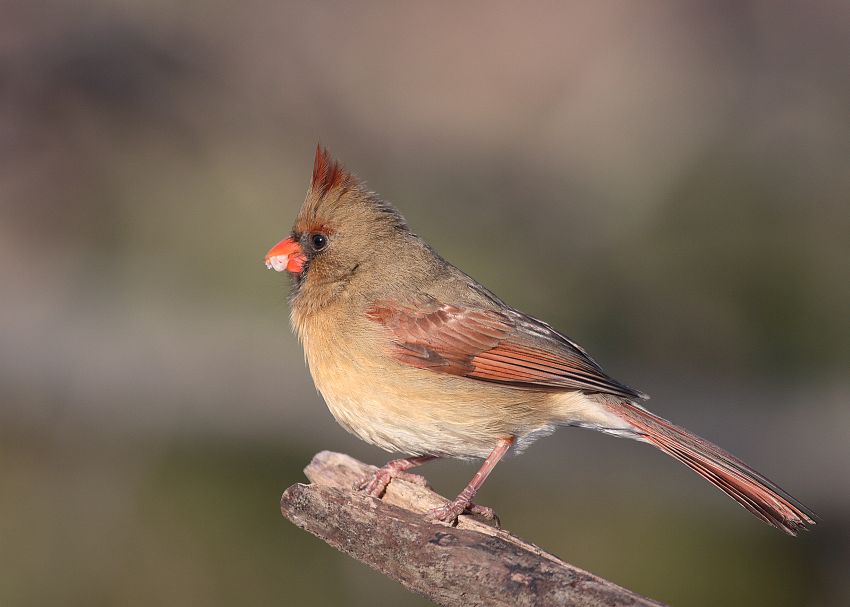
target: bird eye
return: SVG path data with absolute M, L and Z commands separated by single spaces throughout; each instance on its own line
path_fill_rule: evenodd
M 317 252 L 323 249 L 327 246 L 327 237 L 322 234 L 316 233 L 311 236 L 311 240 L 313 247 Z

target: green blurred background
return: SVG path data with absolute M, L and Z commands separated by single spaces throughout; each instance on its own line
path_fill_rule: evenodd
M 333 448 L 379 464 L 390 456 L 359 442 L 337 426 L 314 390 L 288 323 L 286 279 L 262 266 L 265 250 L 286 234 L 308 184 L 315 144 L 321 142 L 392 202 L 437 249 L 516 306 L 550 321 L 586 346 L 612 375 L 653 395 L 653 410 L 723 445 L 778 481 L 822 515 L 818 528 L 795 541 L 760 523 L 696 476 L 648 447 L 579 430 L 563 430 L 499 467 L 480 499 L 497 508 L 507 528 L 582 567 L 674 605 L 850 605 L 850 380 L 850 13 L 846 2 L 462 3 L 106 2 L 4 2 L 0 7 L 0 605 L 423 605 L 427 602 L 325 546 L 280 518 L 277 499 L 316 451 Z M 439 491 L 453 496 L 475 471 L 472 464 L 440 462 L 423 469 Z

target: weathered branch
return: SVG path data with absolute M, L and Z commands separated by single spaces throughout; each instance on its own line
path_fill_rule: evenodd
M 443 503 L 444 499 L 429 489 L 394 478 L 382 500 L 375 499 L 353 490 L 354 483 L 376 469 L 346 455 L 326 451 L 317 454 L 305 470 L 311 485 L 295 484 L 283 492 L 280 511 L 290 520 L 326 542 L 439 604 L 447 607 L 484 605 L 493 606 L 569 605 L 578 607 L 621 606 L 655 606 L 661 605 L 566 563 L 532 544 L 466 516 L 453 528 L 425 521 L 422 513 Z

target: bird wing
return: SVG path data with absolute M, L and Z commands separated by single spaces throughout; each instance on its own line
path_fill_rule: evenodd
M 431 301 L 415 306 L 404 306 L 383 302 L 376 303 L 366 312 L 369 318 L 385 327 L 392 336 L 392 355 L 401 363 L 422 369 L 524 388 L 577 390 L 599 393 L 608 393 L 630 399 L 647 397 L 641 393 L 609 377 L 581 347 L 543 322 L 509 308 L 504 311 L 473 308 Z

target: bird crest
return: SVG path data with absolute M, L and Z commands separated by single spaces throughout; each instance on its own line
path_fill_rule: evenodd
M 347 220 L 360 220 L 372 223 L 377 220 L 395 228 L 408 229 L 405 220 L 393 205 L 381 199 L 374 193 L 367 190 L 364 183 L 330 155 L 326 148 L 318 144 L 316 150 L 310 189 L 296 220 L 295 231 L 316 231 L 320 228 L 330 230 L 334 224 L 343 223 Z
M 311 183 L 311 188 L 318 199 L 322 198 L 330 191 L 335 189 L 349 186 L 353 184 L 354 180 L 353 176 L 336 160 L 331 156 L 327 149 L 317 144 Z

